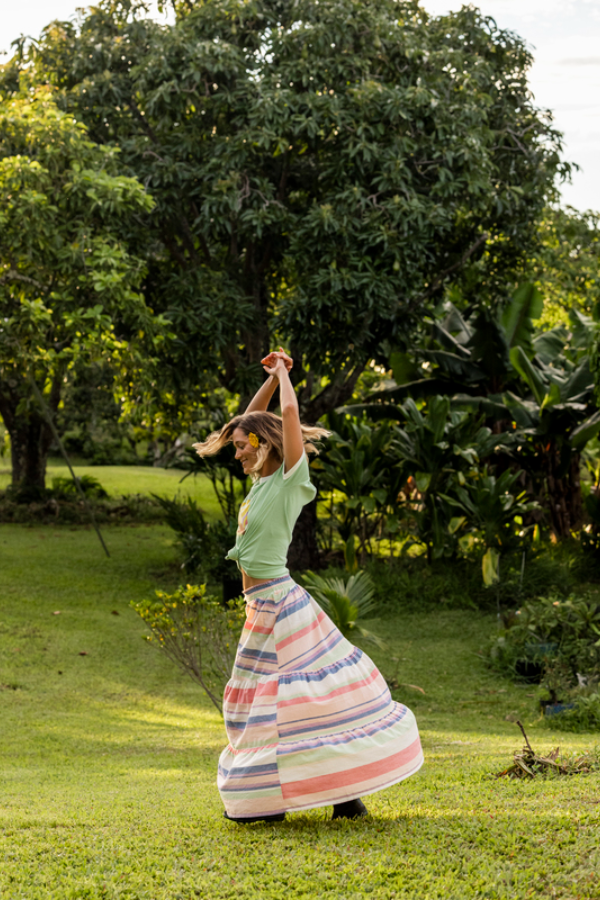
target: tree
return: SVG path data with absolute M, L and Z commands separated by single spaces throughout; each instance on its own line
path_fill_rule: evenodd
M 216 375 L 221 386 L 247 397 L 261 375 L 259 360 L 275 340 L 286 340 L 299 364 L 294 370 L 305 418 L 313 421 L 350 398 L 364 365 L 407 337 L 411 324 L 449 281 L 460 279 L 493 299 L 536 245 L 536 220 L 554 192 L 554 178 L 569 171 L 559 158 L 560 138 L 548 117 L 533 107 L 526 80 L 531 57 L 522 40 L 472 9 L 434 19 L 411 0 L 366 3 L 362 0 L 208 0 L 202 3 L 174 2 L 178 21 L 169 28 L 146 19 L 143 1 L 103 0 L 74 22 L 52 23 L 22 62 L 13 59 L 9 79 L 31 68 L 38 83 L 52 83 L 61 106 L 84 120 L 95 142 L 120 146 L 122 165 L 150 188 L 157 206 L 143 224 L 148 266 L 145 288 L 149 303 L 169 317 L 178 336 L 165 359 L 163 384 L 156 382 L 162 405 L 181 429 L 181 411 Z
M 562 208 L 550 207 L 544 214 L 540 222 L 540 247 L 531 265 L 531 274 L 544 296 L 544 310 L 541 318 L 543 323 L 553 325 L 560 321 L 567 324 L 569 310 L 577 309 L 586 315 L 600 316 L 600 213 L 589 211 L 581 213 L 571 207 Z
M 144 262 L 129 253 L 123 235 L 132 216 L 149 213 L 153 202 L 136 179 L 117 174 L 117 150 L 91 142 L 82 123 L 57 108 L 49 92 L 41 89 L 36 92 L 0 100 L 0 412 L 11 439 L 13 486 L 28 495 L 44 489 L 47 452 L 51 441 L 50 429 L 32 393 L 32 379 L 38 385 L 52 414 L 58 409 L 62 390 L 77 363 L 94 359 L 107 360 L 120 367 L 126 384 L 139 359 L 135 347 L 159 341 L 159 320 L 151 314 L 137 289 L 144 274 Z

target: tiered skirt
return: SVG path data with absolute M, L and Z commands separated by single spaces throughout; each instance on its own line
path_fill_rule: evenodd
M 346 640 L 315 600 L 287 575 L 245 591 L 247 615 L 232 674 L 224 695 L 224 716 L 229 743 L 219 759 L 218 786 L 228 816 L 239 818 L 331 805 L 378 791 L 414 774 L 424 762 L 415 716 L 406 706 L 393 701 L 386 682 L 370 658 Z

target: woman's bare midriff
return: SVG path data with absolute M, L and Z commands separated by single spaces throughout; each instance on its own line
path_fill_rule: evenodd
M 258 585 L 268 583 L 271 579 L 258 579 L 248 575 L 241 569 L 243 583 L 243 587 L 244 591 L 249 589 Z

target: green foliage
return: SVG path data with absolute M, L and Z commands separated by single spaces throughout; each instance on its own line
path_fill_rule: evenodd
M 59 476 L 52 479 L 52 496 L 58 499 L 74 499 L 80 496 L 75 484 L 72 478 Z M 82 491 L 88 498 L 101 499 L 107 498 L 108 494 L 97 479 L 89 475 L 83 475 L 77 478 L 78 483 Z
M 188 574 L 200 571 L 210 578 L 222 579 L 232 567 L 225 559 L 226 554 L 235 542 L 235 521 L 209 521 L 194 499 L 189 496 L 183 501 L 153 494 L 153 498 L 163 511 L 165 523 L 178 534 L 178 543 L 183 552 L 183 561 L 181 566 Z
M 59 492 L 56 497 L 53 490 L 46 490 L 41 498 L 36 490 L 33 498 L 22 489 L 9 488 L 4 492 L 0 492 L 0 523 L 63 525 L 89 526 L 90 518 L 88 510 L 75 490 L 74 485 L 63 491 L 59 484 Z M 88 497 L 88 506 L 92 507 L 95 519 L 99 524 L 112 523 L 128 523 L 132 524 L 155 523 L 162 520 L 163 513 L 159 505 L 146 495 L 140 494 L 129 494 L 122 496 L 113 496 L 105 498 Z M 64 479 L 65 485 L 69 485 L 69 479 Z
M 148 642 L 157 647 L 183 671 L 199 683 L 218 711 L 222 713 L 222 695 L 232 670 L 238 643 L 238 636 L 245 619 L 245 607 L 243 598 L 236 602 L 230 601 L 226 609 L 216 600 L 206 595 L 206 585 L 194 586 L 188 585 L 171 594 L 156 590 L 156 601 L 131 602 L 132 606 L 151 631 L 151 635 L 144 637 Z
M 571 310 L 576 309 L 588 316 L 600 312 L 600 286 L 598 280 L 600 264 L 600 215 L 592 211 L 581 212 L 571 207 L 560 207 L 554 206 L 547 209 L 539 223 L 540 246 L 531 264 L 535 278 L 544 296 L 544 311 L 541 318 L 543 327 L 552 326 L 561 321 L 566 324 Z
M 512 492 L 522 473 L 506 470 L 497 477 L 493 475 L 484 467 L 482 471 L 474 472 L 464 486 L 459 485 L 454 488 L 455 496 L 442 495 L 444 500 L 462 514 L 462 518 L 471 528 L 462 538 L 468 542 L 471 537 L 480 537 L 487 549 L 482 560 L 482 567 L 484 582 L 488 587 L 499 580 L 498 573 L 500 552 L 514 547 L 526 532 L 522 530 L 517 531 L 518 526 L 522 525 L 523 517 L 538 507 L 537 503 L 526 500 L 526 491 L 516 494 Z M 460 529 L 464 532 L 463 522 L 456 522 L 456 532 Z
M 500 581 L 491 592 L 482 579 L 482 548 L 475 548 L 459 558 L 441 558 L 428 563 L 425 556 L 410 556 L 410 550 L 391 560 L 382 556 L 369 559 L 365 566 L 374 581 L 376 599 L 382 614 L 394 615 L 400 610 L 408 612 L 423 612 L 427 610 L 434 616 L 445 609 L 497 610 L 499 604 L 502 610 L 514 609 L 518 604 L 555 592 L 557 596 L 566 597 L 572 591 L 580 590 L 580 586 L 589 576 L 589 567 L 582 564 L 582 558 L 578 546 L 545 544 L 532 545 L 525 551 L 512 550 L 502 555 L 500 563 Z
M 594 322 L 576 310 L 571 311 L 571 333 L 561 325 L 542 333 L 535 334 L 533 319 L 540 311 L 540 296 L 534 285 L 522 285 L 501 313 L 493 315 L 488 309 L 477 307 L 467 319 L 452 303 L 445 304 L 445 316 L 426 325 L 425 331 L 412 352 L 392 359 L 395 374 L 402 381 L 375 394 L 362 407 L 371 417 L 401 416 L 401 407 L 394 405 L 406 397 L 438 403 L 434 398 L 443 391 L 451 408 L 472 410 L 484 417 L 486 424 L 503 433 L 503 444 L 518 452 L 518 463 L 526 474 L 529 495 L 544 507 L 548 524 L 557 535 L 568 537 L 572 530 L 580 528 L 582 516 L 578 455 L 600 430 L 600 415 L 593 401 L 594 381 L 590 369 L 589 352 L 594 336 Z M 490 455 L 497 457 L 497 448 L 490 448 Z
M 398 411 L 405 417 L 405 426 L 400 432 L 400 452 L 405 477 L 413 477 L 417 490 L 406 513 L 415 523 L 416 534 L 427 546 L 429 559 L 454 554 L 463 534 L 482 532 L 486 546 L 502 543 L 502 535 L 514 528 L 514 519 L 525 507 L 521 499 L 516 499 L 510 492 L 518 477 L 518 473 L 512 476 L 507 472 L 497 479 L 481 464 L 494 451 L 499 452 L 510 444 L 510 435 L 494 435 L 490 428 L 482 426 L 479 417 L 465 411 L 451 411 L 450 398 L 437 396 L 430 398 L 426 408 L 421 411 L 412 400 L 408 399 Z
M 376 613 L 377 603 L 374 598 L 375 590 L 373 583 L 368 573 L 363 571 L 349 577 L 346 581 L 334 575 L 319 575 L 309 570 L 303 577 L 303 582 L 306 588 L 314 597 L 344 636 L 351 639 L 355 631 L 366 640 L 377 644 L 380 648 L 385 649 L 386 645 L 375 635 L 357 624 L 358 620 L 371 617 Z
M 492 663 L 505 671 L 515 673 L 519 661 L 545 664 L 550 658 L 554 665 L 562 666 L 568 674 L 572 684 L 576 684 L 576 672 L 586 675 L 600 672 L 600 603 L 572 594 L 565 599 L 555 594 L 538 600 L 524 603 L 518 612 L 510 617 L 504 630 L 492 640 L 489 653 Z M 556 674 L 563 678 L 565 673 L 557 670 Z
M 94 365 L 77 364 L 64 386 L 60 406 L 56 416 L 56 426 L 68 455 L 84 459 L 93 465 L 127 465 L 138 464 L 142 461 L 137 449 L 142 449 L 139 442 L 145 436 L 136 431 L 131 424 L 122 420 L 121 402 L 115 396 L 115 372 L 108 364 Z M 50 453 L 57 453 L 59 448 L 52 446 Z
M 119 173 L 118 150 L 92 143 L 83 124 L 57 107 L 52 92 L 46 88 L 0 99 L 0 315 L 3 325 L 0 335 L 0 413 L 10 434 L 14 482 L 42 488 L 50 436 L 31 393 L 30 378 L 37 380 L 52 413 L 56 413 L 65 381 L 77 365 L 96 359 L 119 366 L 126 392 L 130 391 L 132 374 L 140 364 L 140 347 L 150 351 L 160 343 L 161 320 L 152 314 L 139 291 L 145 268 L 143 261 L 129 251 L 126 233 L 137 215 L 150 213 L 153 202 L 138 181 Z
M 572 708 L 567 708 L 547 718 L 547 725 L 553 729 L 576 733 L 593 732 L 597 733 L 600 729 L 600 694 L 597 690 L 587 695 L 578 693 L 569 698 L 572 704 Z
M 436 19 L 410 0 L 365 5 L 357 0 L 305 0 L 292 4 L 258 0 L 176 4 L 177 22 L 168 28 L 146 19 L 144 5 L 104 0 L 78 19 L 49 27 L 27 56 L 14 58 L 6 70 L 5 91 L 21 76 L 52 85 L 62 106 L 85 122 L 95 142 L 120 146 L 123 167 L 149 186 L 157 206 L 132 237 L 136 246 L 147 245 L 149 303 L 169 316 L 179 340 L 169 346 L 164 378 L 155 384 L 165 416 L 178 420 L 179 396 L 187 413 L 193 409 L 192 399 L 218 384 L 247 396 L 260 376 L 259 359 L 278 335 L 292 344 L 307 417 L 311 422 L 350 398 L 357 377 L 368 360 L 387 352 L 387 342 L 401 336 L 399 322 L 409 322 L 450 277 L 503 292 L 537 241 L 536 220 L 554 193 L 554 179 L 570 167 L 560 161 L 561 138 L 548 119 L 534 108 L 526 77 L 532 59 L 523 41 L 471 8 Z
M 316 475 L 321 494 L 329 494 L 328 509 L 330 520 L 346 546 L 351 561 L 354 550 L 353 538 L 358 540 L 360 553 L 372 550 L 371 540 L 376 534 L 380 534 L 385 520 L 388 524 L 402 486 L 402 474 L 397 465 L 397 430 L 392 423 L 386 422 L 375 428 L 366 421 L 354 421 L 343 415 L 331 414 L 327 423 L 334 430 L 316 461 L 312 464 L 311 469 Z

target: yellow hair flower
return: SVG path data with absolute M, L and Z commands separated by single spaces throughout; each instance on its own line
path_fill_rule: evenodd
M 257 449 L 259 446 L 259 439 L 257 435 L 251 432 L 248 435 L 249 442 L 254 449 Z

